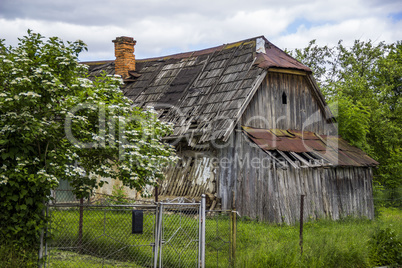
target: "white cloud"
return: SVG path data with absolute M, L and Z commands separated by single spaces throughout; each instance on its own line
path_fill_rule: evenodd
M 65 40 L 83 39 L 88 45 L 89 51 L 81 55 L 82 60 L 114 59 L 112 40 L 119 35 L 132 36 L 137 40 L 136 51 L 137 58 L 157 56 L 205 48 L 261 35 L 265 35 L 272 42 L 282 48 L 300 48 L 306 46 L 310 40 L 317 39 L 318 44 L 336 44 L 339 39 L 351 43 L 356 39 L 395 42 L 401 38 L 401 20 L 392 19 L 390 14 L 402 14 L 402 2 L 389 0 L 320 0 L 302 1 L 284 0 L 280 1 L 266 0 L 209 0 L 199 1 L 177 0 L 168 1 L 156 0 L 101 0 L 71 1 L 37 0 L 0 0 L 0 38 L 7 38 L 7 43 L 15 45 L 18 37 L 23 36 L 28 28 L 47 36 L 58 36 Z M 303 22 L 305 26 L 296 26 L 295 22 Z
M 337 44 L 339 40 L 343 40 L 345 45 L 352 45 L 354 41 L 358 39 L 364 41 L 373 40 L 371 41 L 378 42 L 383 41 L 391 43 L 397 41 L 402 35 L 402 21 L 394 24 L 389 20 L 383 20 L 376 18 L 368 18 L 360 20 L 354 19 L 347 20 L 334 24 L 327 24 L 310 28 L 300 27 L 296 33 L 280 37 L 275 39 L 276 44 L 284 48 L 294 49 L 307 46 L 308 42 L 311 40 L 316 39 L 318 44 L 323 45 L 328 45 L 333 46 Z

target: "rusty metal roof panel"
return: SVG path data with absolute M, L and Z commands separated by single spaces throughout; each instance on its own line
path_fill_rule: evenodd
M 259 139 L 252 138 L 252 139 L 261 149 L 266 150 L 275 150 L 277 148 L 277 144 L 276 141 L 269 140 Z
M 363 163 L 362 158 L 359 158 L 361 157 L 355 159 L 352 157 L 351 156 L 349 152 L 341 151 L 343 150 L 338 150 L 338 154 L 340 165 L 347 166 L 365 166 Z
M 243 127 L 244 130 L 250 135 L 257 139 L 272 140 L 272 141 L 277 140 L 277 141 L 281 139 L 279 138 L 270 131 L 265 129 L 256 129 L 247 127 Z
M 310 139 L 302 139 L 302 141 L 306 149 L 308 149 L 308 151 L 313 151 L 311 150 L 318 151 L 325 151 L 327 147 L 327 145 L 323 142 L 322 141 L 317 139 L 318 140 Z
M 327 145 L 332 147 L 334 148 L 338 148 L 339 150 L 351 152 L 360 153 L 364 153 L 362 150 L 356 147 L 351 145 L 346 141 L 340 137 L 339 136 L 335 136 L 319 135 Z
M 320 138 L 313 132 L 309 131 L 305 131 L 289 129 L 290 130 L 286 130 L 293 135 L 303 139 L 304 140 L 320 140 Z
M 374 166 L 380 164 L 371 158 L 361 150 L 349 144 L 341 138 L 336 136 L 317 135 L 313 132 L 290 130 L 272 129 L 268 130 L 264 129 L 257 129 L 249 127 L 243 127 L 243 130 L 251 140 L 255 143 L 262 149 L 268 151 L 276 150 L 286 152 L 302 153 L 309 152 L 313 152 L 334 166 Z
M 271 132 L 278 137 L 294 137 L 294 135 L 286 130 L 278 129 L 270 129 L 269 131 Z
M 311 73 L 312 72 L 310 68 L 297 61 L 297 60 L 290 56 L 280 49 L 265 39 L 265 53 L 258 53 L 257 60 L 256 58 L 255 64 L 261 68 L 268 69 L 272 67 L 280 68 L 293 69 L 301 70 L 307 72 Z
M 347 157 L 365 166 L 372 166 L 379 165 L 379 163 L 373 159 L 371 158 L 362 151 L 360 149 L 360 152 L 350 151 L 340 151 L 344 154 L 348 156 Z
M 347 156 L 349 155 L 344 154 L 342 151 L 338 151 L 331 148 L 327 148 L 329 149 L 325 151 L 316 151 L 315 153 L 319 155 L 324 159 L 331 163 L 334 166 L 364 166 L 357 162 Z
M 308 150 L 308 148 L 306 148 L 301 139 L 297 138 L 282 137 L 280 141 L 278 142 L 277 143 L 277 150 L 288 152 L 298 152 L 296 153 L 307 152 Z

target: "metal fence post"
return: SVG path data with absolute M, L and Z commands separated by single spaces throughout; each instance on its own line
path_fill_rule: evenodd
M 42 268 L 43 261 L 43 257 L 44 239 L 44 227 L 40 232 L 40 246 L 38 256 L 38 267 L 41 268 Z M 44 207 L 42 211 L 42 215 L 47 221 L 46 217 L 46 214 L 45 209 Z M 47 204 L 44 205 L 47 206 Z
M 304 199 L 305 195 L 301 195 L 300 212 L 300 240 L 299 245 L 300 243 L 301 254 L 303 254 L 303 222 L 304 206 Z
M 236 259 L 236 248 L 237 230 L 237 211 L 233 210 L 232 213 L 232 238 L 231 251 L 232 261 L 233 267 L 235 267 Z
M 205 241 L 205 235 L 206 207 L 206 198 L 205 194 L 202 194 L 202 198 L 201 202 L 200 213 L 201 231 L 200 236 L 200 250 L 201 254 L 200 259 L 200 267 L 203 268 L 205 267 Z
M 38 260 L 38 267 L 41 268 L 42 268 L 43 260 L 43 244 L 44 232 L 45 231 L 41 230 L 40 237 L 40 244 Z
M 48 250 L 48 236 L 49 226 L 50 225 L 46 224 L 45 233 L 45 258 L 44 267 L 46 268 L 47 266 Z M 46 209 L 46 219 L 49 219 L 50 216 L 50 224 L 52 223 L 51 216 L 49 208 L 49 204 L 47 204 Z
M 83 199 L 81 196 L 80 200 L 79 213 L 79 222 L 78 239 L 79 253 L 82 254 L 83 252 L 82 244 L 83 234 L 83 216 L 84 208 Z
M 160 212 L 159 229 L 159 240 L 158 242 L 160 243 L 159 250 L 159 267 L 162 268 L 163 266 L 163 249 L 162 249 L 164 241 L 163 242 L 164 237 L 163 230 L 163 211 L 164 207 L 162 203 L 160 206 Z
M 155 243 L 154 252 L 154 268 L 158 267 L 158 262 L 159 258 L 162 259 L 161 253 L 159 257 L 159 254 L 160 248 L 162 245 L 161 241 L 162 241 L 161 233 L 162 219 L 162 204 L 158 203 L 157 202 L 156 210 L 156 214 L 155 212 L 156 217 L 155 224 L 155 238 L 154 245 Z
M 198 248 L 198 263 L 197 267 L 200 268 L 202 264 L 201 251 L 203 250 L 201 250 L 203 242 L 201 238 L 202 230 L 202 203 L 201 201 L 199 208 L 199 222 L 198 239 L 199 243 Z
M 234 208 L 233 208 L 231 212 L 231 218 L 230 216 L 231 222 L 231 226 L 230 245 L 230 259 L 231 267 L 235 267 L 236 253 L 236 245 L 237 221 L 237 213 Z

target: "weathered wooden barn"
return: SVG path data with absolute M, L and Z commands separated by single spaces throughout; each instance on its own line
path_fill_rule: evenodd
M 177 165 L 166 170 L 166 178 L 159 187 L 159 194 L 163 196 L 177 196 L 198 197 L 205 192 L 212 197 L 211 206 L 229 209 L 233 203 L 241 215 L 270 221 L 291 223 L 299 218 L 300 194 L 306 195 L 305 215 L 311 217 L 327 216 L 334 219 L 351 214 L 373 218 L 372 181 L 372 167 L 378 164 L 361 150 L 350 145 L 337 135 L 336 123 L 313 77 L 311 70 L 282 51 L 262 36 L 203 50 L 150 59 L 136 60 L 133 54 L 135 41 L 127 36 L 114 39 L 116 61 L 89 62 L 91 75 L 97 75 L 102 71 L 123 76 L 125 83 L 121 90 L 139 107 L 154 106 L 160 115 L 160 119 L 174 123 L 174 133 L 165 140 L 174 144 L 181 159 Z

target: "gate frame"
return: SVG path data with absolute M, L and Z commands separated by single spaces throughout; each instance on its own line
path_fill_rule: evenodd
M 153 266 L 154 268 L 163 267 L 162 259 L 163 255 L 162 251 L 163 245 L 162 239 L 163 207 L 166 205 L 171 205 L 179 207 L 182 206 L 193 206 L 198 207 L 198 220 L 199 224 L 198 243 L 198 253 L 197 268 L 205 268 L 205 236 L 206 204 L 206 196 L 203 194 L 200 202 L 195 202 L 193 199 L 192 202 L 184 202 L 186 201 L 183 197 L 178 202 L 174 200 L 171 202 L 154 202 L 155 212 L 154 241 L 149 245 L 154 247 L 154 255 Z M 47 238 L 48 226 L 41 232 L 40 243 L 38 268 L 47 267 L 47 256 L 49 256 L 49 251 Z M 58 207 L 54 204 L 47 204 L 45 212 L 47 218 L 51 213 L 48 207 Z M 114 205 L 118 207 L 134 207 L 137 205 Z M 78 207 L 83 206 L 82 204 L 69 204 L 73 207 Z M 62 207 L 66 206 L 65 203 Z M 113 208 L 113 205 L 109 206 Z M 51 219 L 50 221 L 50 227 L 51 225 Z
M 172 202 L 176 200 L 175 199 L 170 202 L 157 202 L 156 205 L 157 206 L 155 216 L 156 214 L 155 227 L 155 237 L 154 264 L 154 268 L 160 267 L 161 268 L 163 267 L 163 261 L 162 263 L 163 253 L 162 249 L 163 247 L 163 238 L 162 234 L 163 220 L 163 210 L 165 205 L 182 206 L 198 206 L 198 219 L 199 223 L 198 246 L 198 268 L 205 268 L 205 226 L 206 214 L 205 216 L 206 208 L 206 195 L 202 194 L 201 202 L 192 202 L 186 203 L 184 197 L 178 202 Z

